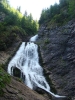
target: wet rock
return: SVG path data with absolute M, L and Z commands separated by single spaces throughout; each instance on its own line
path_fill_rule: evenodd
M 18 77 L 20 78 L 21 76 L 21 71 L 17 68 L 15 67 L 13 70 L 13 76 Z

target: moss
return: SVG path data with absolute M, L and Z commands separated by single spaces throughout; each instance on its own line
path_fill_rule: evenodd
M 48 45 L 43 45 L 42 48 L 44 50 L 48 49 L 47 48 L 46 46 Z
M 9 84 L 11 80 L 11 79 L 10 75 L 5 72 L 2 67 L 4 66 L 2 65 L 0 65 L 0 96 L 4 95 L 3 94 L 3 90 L 1 89 L 5 88 L 6 84 Z
M 50 42 L 48 38 L 44 40 L 44 44 L 49 44 Z
M 68 30 L 67 29 L 63 29 L 62 32 L 63 33 L 68 33 Z
M 15 77 L 13 76 L 14 79 L 19 82 L 23 82 L 21 78 Z
M 58 65 L 63 67 L 63 68 L 67 66 L 67 62 L 64 60 L 63 59 L 60 55 L 60 59 L 59 57 L 57 64 L 58 62 Z
M 21 96 L 19 99 L 20 100 L 24 100 Z

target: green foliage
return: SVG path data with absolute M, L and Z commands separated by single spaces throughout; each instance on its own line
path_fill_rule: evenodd
M 66 6 L 67 6 L 68 2 L 68 0 L 59 0 L 60 6 L 60 8 L 62 8 Z
M 6 30 L 5 23 L 3 22 L 1 23 L 0 24 L 0 35 L 1 33 L 1 32 Z
M 21 27 L 25 30 L 27 34 L 31 35 L 36 33 L 38 28 L 37 26 L 37 22 L 35 20 L 33 20 L 32 14 L 28 15 L 24 16 L 26 15 L 23 16 L 20 11 L 20 7 L 18 8 L 17 9 L 17 10 L 13 8 L 12 9 L 9 5 L 8 7 L 4 4 L 6 3 L 4 3 L 1 8 L 4 8 L 2 10 L 7 16 L 5 18 L 4 22 L 6 22 L 6 25 L 11 25 L 15 26 L 13 25 Z M 34 26 L 33 22 L 34 24 L 36 22 L 35 27 L 36 27 L 36 31 L 33 26 Z M 34 30 L 35 30 L 35 31 L 34 32 Z
M 11 7 L 10 6 L 8 0 L 1 0 L 0 3 L 0 50 L 6 50 L 9 46 L 13 45 L 12 44 L 16 39 L 18 35 L 19 35 L 19 36 L 21 39 L 25 37 L 26 39 L 26 36 L 31 35 L 37 34 L 36 33 L 38 29 L 38 22 L 34 20 L 33 19 L 32 14 L 28 15 L 27 14 L 26 10 L 24 15 L 22 15 L 21 11 L 20 13 L 20 8 L 21 7 L 17 8 L 17 10 Z
M 2 67 L 5 65 L 0 65 L 0 96 L 4 95 L 3 94 L 3 90 L 1 89 L 5 88 L 6 84 L 9 84 L 11 79 L 9 75 L 10 74 L 8 74 L 4 71 Z
M 41 14 L 41 16 L 39 22 L 40 25 L 47 22 L 53 24 L 56 23 L 56 25 L 61 25 L 65 23 L 73 18 L 75 18 L 75 0 L 59 0 L 59 4 L 55 4 L 52 6 L 49 7 L 51 8 L 44 9 Z M 52 23 L 52 22 L 53 22 L 54 23 Z M 51 26 L 52 26 L 52 25 L 51 24 Z
M 12 33 L 14 33 L 14 36 L 18 36 L 15 34 L 19 34 L 20 33 L 22 35 L 26 35 L 26 33 L 24 29 L 20 27 L 16 26 L 12 26 L 14 27 L 10 27 L 11 34 Z
M 45 39 L 44 43 L 47 44 L 51 43 L 50 42 L 48 38 L 46 39 Z
M 41 16 L 39 22 L 39 24 L 41 24 L 52 19 L 56 14 L 60 13 L 60 8 L 58 4 L 55 4 L 53 7 L 52 4 L 48 10 L 48 8 L 43 10 L 42 11 Z
M 68 10 L 69 8 L 69 13 L 70 19 L 73 18 L 75 18 L 75 0 L 71 0 L 70 2 L 69 0 L 69 7 Z
M 32 19 L 32 15 L 30 14 L 28 17 L 24 16 L 22 17 L 21 22 L 21 26 L 24 30 L 25 28 L 26 33 L 28 33 L 28 35 L 36 34 L 36 33 L 38 29 L 38 22 L 37 21 Z
M 11 45 L 16 38 L 16 34 L 13 32 L 11 26 L 10 29 L 5 25 L 2 24 L 4 23 L 0 23 L 1 28 L 0 33 L 0 50 L 6 50 L 10 45 L 11 47 Z

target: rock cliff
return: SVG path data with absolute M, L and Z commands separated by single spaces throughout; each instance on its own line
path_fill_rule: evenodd
M 52 28 L 48 28 L 47 24 L 42 25 L 39 30 L 38 33 L 39 38 L 38 38 L 37 42 L 40 47 L 41 54 L 42 56 L 44 69 L 46 70 L 46 75 L 51 79 L 52 83 L 54 86 L 57 92 L 57 94 L 64 95 L 68 96 L 70 99 L 75 100 L 75 75 L 74 77 L 75 71 L 75 21 L 74 19 L 70 21 L 66 24 L 66 25 L 58 27 Z

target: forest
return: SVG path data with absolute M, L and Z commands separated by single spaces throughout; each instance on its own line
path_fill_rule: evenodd
M 40 26 L 45 23 L 49 24 L 48 25 L 48 28 L 56 26 L 60 26 L 66 24 L 67 22 L 75 17 L 75 0 L 59 0 L 59 4 L 55 3 L 55 4 L 50 6 L 49 8 L 45 9 L 42 10 L 41 15 L 39 21 L 39 25 L 37 20 L 33 20 L 32 14 L 30 14 L 28 15 L 26 10 L 23 16 L 22 12 L 21 14 L 20 7 L 19 7 L 16 9 L 12 8 L 9 4 L 8 0 L 0 0 L 0 50 L 6 50 L 13 42 L 16 39 L 17 35 L 18 34 L 19 34 L 23 37 L 27 35 L 28 36 L 30 36 L 36 34 L 39 27 Z
M 75 0 L 59 0 L 59 4 L 55 3 L 55 4 L 50 6 L 49 8 L 45 9 L 42 10 L 41 16 L 39 22 L 40 25 L 44 23 L 49 23 L 50 26 L 52 24 L 58 26 L 65 24 L 67 24 L 65 23 L 71 20 L 71 19 L 75 18 Z
M 27 14 L 26 10 L 24 16 L 20 11 L 20 7 L 19 7 L 16 9 L 12 8 L 9 4 L 8 0 L 0 0 L 0 50 L 6 50 L 13 42 L 13 40 L 14 42 L 17 36 L 17 34 L 21 34 L 19 35 L 23 37 L 26 36 L 30 36 L 36 34 L 37 31 L 39 26 L 38 23 L 38 21 L 37 20 L 33 20 L 32 14 L 27 15 Z

